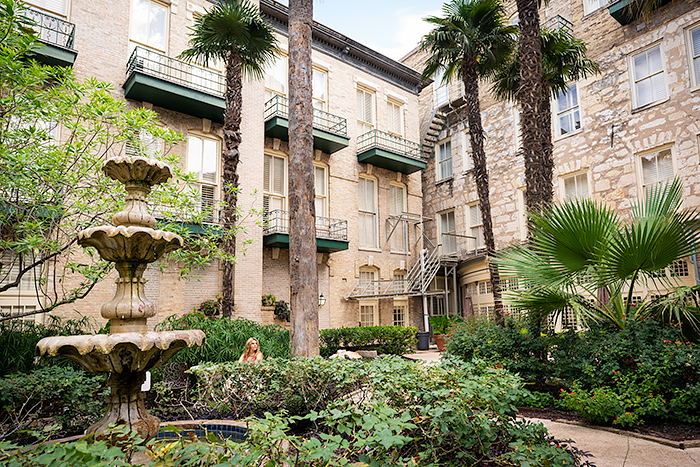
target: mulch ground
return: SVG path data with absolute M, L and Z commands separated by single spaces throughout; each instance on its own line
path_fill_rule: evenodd
M 648 423 L 635 427 L 625 428 L 616 426 L 614 427 L 624 430 L 676 441 L 700 440 L 700 424 L 691 424 L 674 421 L 662 421 L 664 422 Z M 551 408 L 541 408 L 519 407 L 519 415 L 525 417 L 536 418 L 540 418 L 552 420 L 562 420 L 588 423 L 584 418 L 575 413 Z

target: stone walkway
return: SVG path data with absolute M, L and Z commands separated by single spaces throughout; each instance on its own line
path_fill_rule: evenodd
M 643 438 L 620 430 L 613 430 L 599 429 L 584 425 L 537 419 L 530 419 L 531 422 L 544 424 L 551 435 L 560 440 L 573 439 L 575 447 L 594 455 L 586 460 L 599 467 L 700 467 L 700 441 L 688 442 L 684 444 L 685 449 L 680 449 L 678 443 L 660 441 L 654 438 L 647 437 Z M 441 355 L 434 347 L 427 351 L 419 351 L 404 356 L 412 359 L 433 362 L 439 361 Z

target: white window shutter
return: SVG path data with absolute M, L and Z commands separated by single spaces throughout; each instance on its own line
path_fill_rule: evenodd
M 654 154 L 647 155 L 641 156 L 642 171 L 643 181 L 645 185 L 652 185 L 658 183 L 659 180 L 656 167 L 656 155 Z
M 325 168 L 321 167 L 314 167 L 315 181 L 315 192 L 317 196 L 326 196 L 326 185 Z
M 280 195 L 285 195 L 285 174 L 286 170 L 285 163 L 285 159 L 281 157 L 274 157 L 274 162 L 273 173 L 274 177 L 273 181 L 273 192 Z
M 670 179 L 674 177 L 671 149 L 666 149 L 659 152 L 657 157 L 658 173 L 658 178 L 659 182 L 665 181 Z

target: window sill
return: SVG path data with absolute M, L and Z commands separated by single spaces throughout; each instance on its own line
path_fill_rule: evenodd
M 583 132 L 583 127 L 576 130 L 567 133 L 562 135 L 556 136 L 553 139 L 554 143 L 559 141 L 575 135 L 579 134 Z
M 358 249 L 360 251 L 367 251 L 381 253 L 382 251 L 380 248 L 368 247 L 359 246 Z
M 657 101 L 647 104 L 644 106 L 635 108 L 631 110 L 631 114 L 633 114 L 641 112 L 649 109 L 661 104 L 668 102 L 670 99 L 670 97 L 667 97 L 662 100 Z
M 692 94 L 693 93 L 700 91 L 700 84 L 699 84 L 695 86 L 690 88 L 689 90 Z
M 450 176 L 436 181 L 435 186 L 436 184 L 436 187 L 446 183 L 454 180 L 454 176 Z
M 390 253 L 393 254 L 405 256 L 410 256 L 411 254 L 410 252 L 406 251 L 395 250 L 391 250 Z

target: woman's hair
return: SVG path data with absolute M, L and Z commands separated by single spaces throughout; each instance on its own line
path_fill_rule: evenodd
M 256 338 L 253 337 L 248 339 L 245 345 L 244 354 L 245 357 L 249 357 L 251 355 L 255 354 L 256 355 L 261 352 L 259 342 Z M 252 345 L 253 341 L 258 343 L 258 347 L 257 352 L 253 353 L 252 349 Z

